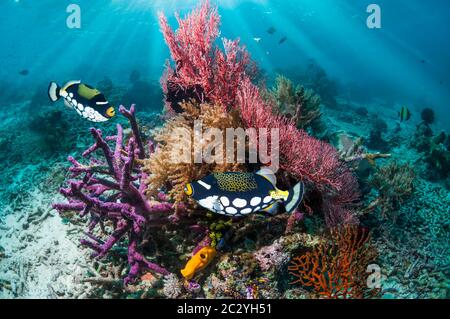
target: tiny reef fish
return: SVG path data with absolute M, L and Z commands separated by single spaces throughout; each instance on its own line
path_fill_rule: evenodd
M 410 120 L 411 116 L 411 112 L 409 110 L 406 106 L 403 106 L 398 113 L 399 118 L 401 122 L 402 122 Z

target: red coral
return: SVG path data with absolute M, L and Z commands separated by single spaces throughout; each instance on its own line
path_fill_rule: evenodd
M 202 5 L 184 19 L 176 16 L 179 26 L 175 33 L 169 25 L 166 17 L 161 13 L 159 17 L 161 28 L 173 60 L 176 64 L 176 69 L 169 67 L 162 79 L 163 89 L 167 100 L 172 108 L 177 108 L 177 104 L 184 99 L 194 98 L 202 102 L 209 101 L 213 103 L 229 107 L 234 103 L 236 94 L 240 83 L 245 76 L 250 60 L 247 52 L 244 48 L 239 46 L 239 40 L 231 41 L 223 38 L 224 51 L 220 50 L 214 43 L 220 34 L 219 30 L 220 18 L 216 8 L 211 7 L 208 1 L 204 1 Z
M 339 156 L 336 150 L 329 144 L 309 136 L 305 131 L 297 129 L 292 121 L 282 116 L 273 114 L 272 107 L 263 100 L 258 88 L 247 78 L 241 85 L 237 97 L 237 104 L 240 110 L 243 121 L 246 127 L 274 129 L 278 127 L 280 139 L 279 149 L 281 168 L 301 179 L 306 179 L 314 183 L 319 190 L 324 194 L 324 209 L 329 226 L 347 223 L 353 219 L 351 212 L 345 208 L 359 197 L 357 180 L 343 162 L 339 160 Z

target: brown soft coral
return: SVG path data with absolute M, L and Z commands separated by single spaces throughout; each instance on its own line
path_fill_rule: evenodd
M 166 188 L 168 196 L 177 203 L 181 203 L 189 201 L 184 193 L 184 186 L 191 181 L 200 179 L 212 172 L 239 171 L 243 171 L 245 167 L 243 165 L 234 163 L 204 163 L 194 163 L 194 125 L 195 121 L 201 121 L 203 136 L 201 147 L 203 152 L 212 139 L 207 138 L 206 130 L 215 128 L 222 131 L 224 144 L 223 154 L 226 154 L 225 146 L 225 133 L 227 128 L 238 128 L 242 126 L 240 118 L 237 112 L 226 112 L 222 106 L 203 104 L 185 103 L 181 105 L 184 111 L 183 113 L 167 121 L 165 125 L 160 132 L 156 135 L 155 140 L 158 144 L 156 152 L 148 159 L 144 160 L 144 171 L 150 175 L 146 181 L 147 187 L 147 194 L 154 195 L 162 188 Z M 187 145 L 191 146 L 190 161 L 180 162 L 173 159 L 173 154 L 179 154 L 180 150 L 186 149 Z M 180 132 L 187 136 L 192 137 L 190 141 L 180 139 Z

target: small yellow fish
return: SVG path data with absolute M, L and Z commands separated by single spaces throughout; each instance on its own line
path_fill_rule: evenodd
M 192 279 L 196 272 L 198 272 L 204 269 L 209 265 L 216 255 L 216 249 L 212 247 L 207 246 L 198 251 L 187 263 L 184 269 L 181 270 L 181 273 L 185 279 L 190 280 Z

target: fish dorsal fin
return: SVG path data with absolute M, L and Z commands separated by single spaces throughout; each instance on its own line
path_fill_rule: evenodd
M 256 172 L 256 174 L 261 176 L 265 178 L 275 187 L 276 187 L 276 183 L 277 183 L 275 174 L 274 173 L 270 168 L 266 167 L 262 167 L 261 169 Z
M 63 91 L 65 91 L 71 86 L 76 84 L 80 84 L 82 82 L 79 80 L 77 81 L 70 81 L 65 84 L 62 88 Z

